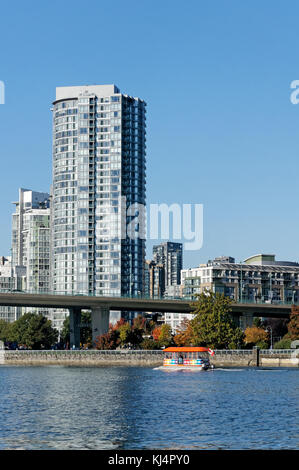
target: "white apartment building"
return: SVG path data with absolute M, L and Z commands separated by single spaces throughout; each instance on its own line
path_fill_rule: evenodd
M 145 121 L 146 105 L 144 101 L 121 93 L 115 85 L 90 85 L 86 86 L 62 87 L 56 88 L 56 98 L 53 104 L 53 163 L 52 210 L 53 292 L 93 295 L 120 296 L 137 296 L 144 292 L 145 239 L 138 236 L 139 224 L 133 226 L 134 237 L 126 235 L 127 224 L 134 222 L 135 210 L 126 215 L 126 209 L 140 205 L 145 206 Z

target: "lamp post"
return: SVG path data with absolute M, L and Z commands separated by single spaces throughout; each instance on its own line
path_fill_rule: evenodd
M 292 294 L 292 302 L 293 306 L 295 303 L 295 297 L 296 291 L 297 290 L 293 289 Z
M 270 348 L 272 351 L 273 347 L 273 331 L 271 326 L 267 326 L 266 329 L 267 332 L 269 328 L 270 330 L 270 340 L 271 338 Z
M 269 276 L 269 293 L 268 297 L 270 298 L 270 302 L 272 305 L 272 293 L 273 295 L 272 290 L 272 274 L 270 271 Z
M 243 301 L 243 280 L 242 265 L 242 261 L 240 261 L 241 268 L 240 275 L 240 291 L 239 298 L 241 304 Z

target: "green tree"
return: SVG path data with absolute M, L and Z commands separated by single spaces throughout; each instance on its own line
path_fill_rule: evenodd
M 258 327 L 256 328 L 260 328 L 262 325 L 262 321 L 260 317 L 255 317 L 253 320 L 253 326 Z
M 82 326 L 80 330 L 80 341 L 82 345 L 88 345 L 89 348 L 92 344 L 92 335 L 91 316 L 91 312 L 82 311 L 81 316 L 81 322 Z
M 27 313 L 21 317 L 11 325 L 10 336 L 10 341 L 15 341 L 20 344 L 24 344 L 31 349 L 49 349 L 53 344 L 57 342 L 58 336 L 58 331 L 51 326 L 51 321 L 42 315 L 41 314 Z
M 231 310 L 232 300 L 223 294 L 207 291 L 197 295 L 197 300 L 193 303 L 195 316 L 190 322 L 193 333 L 192 336 L 192 342 L 193 346 L 202 346 L 207 345 L 213 349 L 233 349 L 240 348 L 243 344 L 244 333 L 235 323 L 231 315 Z
M 65 319 L 63 323 L 62 329 L 60 333 L 60 338 L 62 342 L 66 344 L 69 343 L 70 343 L 70 319 L 69 314 Z
M 9 341 L 10 341 L 11 331 L 11 327 L 12 323 L 7 322 L 1 319 L 0 320 L 0 340 L 4 342 Z
M 91 312 L 81 311 L 81 324 L 85 326 L 80 327 L 80 342 L 82 345 L 87 344 L 88 346 L 92 346 L 92 337 L 91 316 Z M 69 314 L 65 320 L 64 320 L 62 329 L 60 333 L 60 338 L 63 343 L 70 343 L 70 319 Z
M 126 323 L 122 325 L 118 328 L 119 334 L 120 344 L 123 346 L 131 341 L 130 340 L 131 327 L 129 323 Z

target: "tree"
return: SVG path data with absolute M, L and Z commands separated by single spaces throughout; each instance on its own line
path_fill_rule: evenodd
M 293 340 L 299 339 L 299 307 L 294 305 L 293 304 L 290 316 L 290 320 L 287 326 L 288 327 L 288 331 L 284 338 L 290 339 Z
M 91 316 L 91 312 L 81 311 L 81 324 L 85 326 L 80 327 L 80 343 L 84 345 L 91 346 L 92 344 L 92 339 Z M 70 343 L 70 317 L 69 314 L 63 323 L 63 327 L 60 333 L 61 342 L 65 343 Z
M 191 346 L 192 344 L 193 332 L 190 320 L 186 319 L 184 319 L 181 323 L 177 331 L 177 333 L 174 337 L 174 343 L 178 346 Z
M 143 330 L 145 333 L 146 329 L 146 319 L 142 315 L 138 315 L 138 316 L 134 318 L 133 323 L 133 329 L 136 329 Z
M 126 322 L 124 318 L 119 318 L 121 319 L 117 321 L 114 325 L 110 324 L 109 327 L 109 331 L 110 329 L 113 330 L 119 330 L 119 329 L 122 325 L 126 324 Z
M 31 349 L 48 349 L 57 342 L 58 336 L 58 331 L 51 327 L 51 321 L 42 315 L 41 314 L 27 313 L 11 324 L 10 340 L 20 344 L 24 344 Z
M 11 327 L 12 323 L 9 323 L 1 319 L 0 320 L 0 340 L 4 342 L 10 341 L 11 329 Z
M 159 337 L 161 332 L 161 326 L 157 326 L 153 329 L 152 334 L 154 341 L 158 342 L 159 341 Z
M 81 324 L 83 325 L 80 330 L 80 341 L 82 345 L 85 345 L 89 347 L 92 346 L 92 337 L 91 316 L 91 312 L 83 311 L 81 313 Z
M 63 343 L 70 343 L 70 318 L 68 315 L 64 320 L 62 329 L 60 333 L 60 338 Z
M 160 349 L 159 343 L 155 341 L 154 340 L 149 338 L 145 338 L 140 344 L 140 348 L 144 350 L 153 350 Z
M 268 348 L 268 344 L 269 336 L 268 332 L 264 329 L 256 326 L 251 326 L 253 327 L 247 327 L 245 331 L 245 343 L 247 344 L 259 346 L 260 348 L 264 349 Z
M 119 337 L 119 332 L 116 330 L 109 330 L 107 333 L 97 336 L 95 342 L 95 348 L 98 350 L 115 350 L 118 346 L 120 342 Z
M 262 321 L 260 317 L 255 317 L 253 320 L 253 325 L 256 327 L 260 328 L 262 325 Z
M 270 327 L 272 331 L 272 337 L 275 338 L 279 337 L 280 338 L 284 337 L 284 336 L 288 331 L 288 321 L 290 321 L 286 319 L 268 318 L 263 321 L 261 326 L 265 328 Z
M 160 333 L 158 338 L 158 342 L 161 348 L 162 346 L 166 347 L 170 346 L 173 342 L 173 339 L 171 327 L 169 324 L 163 324 L 160 329 Z
M 125 323 L 118 328 L 120 343 L 123 346 L 131 341 L 130 340 L 131 327 L 129 323 Z
M 197 300 L 193 303 L 195 316 L 190 322 L 193 333 L 192 336 L 192 344 L 195 346 L 207 345 L 213 349 L 234 349 L 242 347 L 244 335 L 241 329 L 235 324 L 231 315 L 231 310 L 232 300 L 223 294 L 207 291 L 197 295 Z

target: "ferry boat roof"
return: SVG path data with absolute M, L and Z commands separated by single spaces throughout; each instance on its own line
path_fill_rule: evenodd
M 164 352 L 209 352 L 209 348 L 203 347 L 169 347 L 164 349 Z

